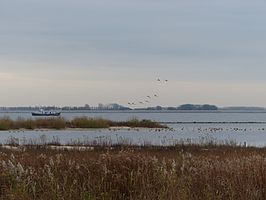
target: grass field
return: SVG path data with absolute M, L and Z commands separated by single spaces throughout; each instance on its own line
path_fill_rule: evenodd
M 16 199 L 20 200 L 41 199 L 45 200 L 58 199 L 119 199 L 130 199 L 134 200 L 141 199 L 153 200 L 160 199 L 266 199 L 266 149 L 251 148 L 225 145 L 178 145 L 174 147 L 135 147 L 117 146 L 112 148 L 108 147 L 99 147 L 92 150 L 52 150 L 45 146 L 30 146 L 25 149 L 17 150 L 9 150 L 2 148 L 0 155 L 0 195 L 1 199 Z

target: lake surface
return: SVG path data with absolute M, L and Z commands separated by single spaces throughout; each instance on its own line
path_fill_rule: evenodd
M 203 143 L 211 141 L 218 142 L 234 142 L 240 144 L 246 144 L 250 146 L 255 146 L 262 147 L 266 146 L 266 113 L 248 112 L 63 112 L 62 117 L 69 119 L 76 117 L 84 116 L 96 118 L 103 118 L 118 121 L 122 121 L 134 118 L 143 119 L 150 119 L 156 121 L 165 122 L 172 130 L 156 129 L 120 129 L 76 130 L 69 130 L 57 131 L 53 130 L 43 131 L 4 131 L 0 132 L 0 143 L 6 143 L 16 139 L 20 144 L 28 143 L 32 143 L 59 142 L 63 144 L 73 143 L 84 144 L 114 144 L 121 143 L 142 145 L 146 144 L 157 145 L 172 145 L 178 143 Z M 20 117 L 25 118 L 32 118 L 30 112 L 1 112 L 0 117 L 7 116 L 13 119 Z
M 83 116 L 95 118 L 103 118 L 112 120 L 117 121 L 123 121 L 128 120 L 133 118 L 144 119 L 149 119 L 160 122 L 266 122 L 266 112 L 246 112 L 242 111 L 226 112 L 218 112 L 220 111 L 212 112 L 170 112 L 172 111 L 166 112 L 161 112 L 137 111 L 127 112 L 129 111 L 98 111 L 94 112 L 90 111 L 84 112 L 86 111 L 80 112 L 62 112 L 61 116 L 67 119 L 74 119 L 72 118 Z M 30 111 L 24 111 L 22 112 L 0 112 L 0 117 L 4 117 L 6 116 L 11 118 L 16 119 L 20 117 L 25 118 L 33 118 Z

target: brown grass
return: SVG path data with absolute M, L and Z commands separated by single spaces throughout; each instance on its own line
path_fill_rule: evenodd
M 100 128 L 98 127 L 103 128 L 108 128 L 110 127 L 110 123 L 112 123 L 108 120 L 105 120 L 100 118 L 98 119 L 83 117 L 79 117 L 74 119 L 70 122 L 71 127 L 76 128 Z
M 148 200 L 163 199 L 266 199 L 266 149 L 261 149 L 223 146 L 219 147 L 212 147 L 188 146 L 184 148 L 180 146 L 176 148 L 159 147 L 155 148 L 136 148 L 100 149 L 92 151 L 58 151 L 40 147 L 36 148 L 29 148 L 23 151 L 13 151 L 2 149 L 0 155 L 1 162 L 0 167 L 0 198 L 5 199 L 40 199 L 44 200 L 53 199 L 122 199 L 144 199 Z
M 167 128 L 167 127 L 156 122 L 155 122 L 148 120 L 137 120 L 137 119 L 121 122 L 116 122 L 104 119 L 99 118 L 97 119 L 93 118 L 81 117 L 74 118 L 73 120 L 67 120 L 61 117 L 43 118 L 27 119 L 19 118 L 15 120 L 13 120 L 7 117 L 5 117 L 0 119 L 0 132 L 1 130 L 24 129 L 30 129 L 28 130 L 44 128 L 47 129 L 54 129 L 77 128 L 109 128 L 113 126 L 123 126 L 134 127 L 157 128 Z

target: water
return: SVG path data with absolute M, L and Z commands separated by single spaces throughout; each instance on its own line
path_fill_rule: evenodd
M 53 130 L 45 131 L 4 131 L 0 132 L 0 143 L 10 142 L 10 138 L 17 139 L 21 144 L 26 143 L 40 143 L 56 141 L 63 144 L 74 143 L 99 144 L 111 144 L 122 143 L 142 145 L 144 144 L 161 145 L 171 145 L 182 142 L 199 143 L 211 141 L 220 142 L 234 142 L 240 144 L 246 144 L 250 146 L 255 146 L 262 147 L 266 146 L 266 113 L 244 112 L 231 113 L 227 112 L 141 112 L 64 112 L 61 116 L 67 119 L 71 119 L 75 117 L 84 116 L 96 118 L 103 118 L 118 121 L 128 120 L 133 118 L 144 119 L 150 119 L 156 121 L 168 123 L 172 130 L 147 129 L 121 129 L 81 130 L 69 130 L 57 131 Z M 27 118 L 32 118 L 30 112 L 8 112 L 0 113 L 0 117 L 7 116 L 13 119 L 20 117 Z
M 103 118 L 112 120 L 117 121 L 121 121 L 128 120 L 133 118 L 144 119 L 150 119 L 155 121 L 164 122 L 224 122 L 266 122 L 266 112 L 206 112 L 147 112 L 136 112 L 138 111 L 133 112 L 123 111 L 118 112 L 113 111 L 101 112 L 102 111 L 94 112 L 89 111 L 85 112 L 62 112 L 61 116 L 67 119 L 74 119 L 72 118 L 83 116 L 97 118 Z M 0 112 L 0 117 L 8 116 L 13 119 L 16 119 L 20 117 L 25 118 L 33 118 L 30 111 L 26 111 L 22 112 Z

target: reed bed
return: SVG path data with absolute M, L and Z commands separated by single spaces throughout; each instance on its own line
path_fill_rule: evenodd
M 122 126 L 132 127 L 157 128 L 166 128 L 168 127 L 160 124 L 160 123 L 149 120 L 142 120 L 134 119 L 122 122 L 117 122 L 109 120 L 98 118 L 77 117 L 71 120 L 67 120 L 61 117 L 44 118 L 26 119 L 20 118 L 13 120 L 7 117 L 5 117 L 0 119 L 0 131 L 3 130 L 26 129 L 30 130 L 37 129 L 57 129 L 59 130 L 69 128 L 109 128 L 115 126 L 121 127 Z
M 133 148 L 134 147 L 105 148 L 88 151 L 67 150 L 52 150 L 48 148 L 39 146 L 38 148 L 27 148 L 21 151 L 14 151 L 1 149 L 0 158 L 0 199 L 8 199 L 25 200 L 36 199 L 46 200 L 57 199 L 116 199 L 120 200 L 128 199 L 132 200 L 143 199 L 149 200 L 162 199 L 266 199 L 266 149 L 261 149 L 225 146 L 221 147 L 212 146 L 208 147 L 192 146 L 171 148 L 161 147 L 155 148 L 151 147 Z

